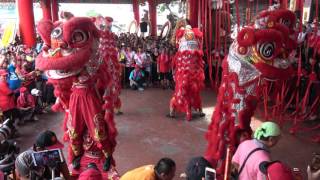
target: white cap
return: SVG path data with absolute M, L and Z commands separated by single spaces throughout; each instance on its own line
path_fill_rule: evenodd
M 32 89 L 31 92 L 32 95 L 35 96 L 39 96 L 40 94 L 40 90 L 36 89 Z

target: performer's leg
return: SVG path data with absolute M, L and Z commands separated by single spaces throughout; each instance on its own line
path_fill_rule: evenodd
M 114 150 L 114 145 L 111 144 L 109 139 L 108 136 L 108 126 L 104 118 L 102 109 L 102 105 L 97 97 L 92 94 L 90 94 L 94 92 L 88 92 L 86 98 L 86 110 L 83 114 L 86 121 L 86 124 L 91 137 L 93 137 L 93 138 L 96 143 L 98 148 L 101 149 L 106 159 L 104 166 L 104 170 L 108 171 L 110 167 L 112 162 L 112 154 Z
M 170 101 L 170 111 L 168 115 L 167 116 L 167 117 L 174 118 L 175 118 L 175 106 L 176 102 L 175 97 L 172 97 Z
M 80 159 L 83 152 L 82 146 L 83 142 L 83 133 L 86 127 L 85 118 L 83 114 L 86 110 L 86 108 L 84 108 L 86 105 L 82 98 L 77 95 L 72 95 L 70 101 L 70 111 L 68 115 L 70 119 L 69 118 L 70 124 L 66 126 L 68 126 L 68 132 L 70 140 L 69 147 L 69 161 L 72 161 L 73 168 L 76 169 L 80 168 Z
M 186 112 L 186 119 L 187 121 L 191 121 L 192 117 L 192 112 L 190 103 L 187 103 L 185 104 L 186 108 L 185 106 Z

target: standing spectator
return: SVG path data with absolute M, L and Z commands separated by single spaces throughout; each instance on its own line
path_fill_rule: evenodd
M 9 87 L 7 81 L 7 76 L 8 74 L 6 70 L 2 69 L 0 69 L 0 112 L 1 110 L 3 114 L 5 118 L 5 119 L 9 118 L 13 120 L 17 117 L 17 111 L 15 107 L 14 93 Z
M 125 51 L 124 53 L 125 55 L 125 75 L 126 83 L 129 78 L 130 73 L 134 68 L 134 63 L 135 65 L 134 58 L 135 52 L 133 51 L 132 50 L 130 46 L 128 46 Z
M 173 179 L 175 175 L 176 167 L 175 163 L 172 159 L 168 158 L 163 158 L 159 160 L 159 161 L 155 166 L 153 165 L 148 165 L 137 168 L 126 173 L 119 179 L 121 180 L 171 180 Z
M 146 58 L 144 63 L 144 67 L 146 75 L 147 82 L 148 86 L 151 85 L 152 81 L 152 63 L 153 63 L 151 55 L 148 53 L 146 53 Z
M 169 87 L 169 78 L 170 64 L 170 60 L 167 48 L 165 46 L 161 51 L 160 56 L 158 56 L 157 63 L 157 71 L 159 76 L 160 84 L 163 89 L 165 89 Z
M 134 70 L 132 70 L 129 77 L 130 83 L 130 87 L 134 90 L 139 89 L 137 90 L 142 91 L 144 90 L 143 85 L 145 81 L 145 75 L 143 71 L 142 71 L 140 66 L 138 65 L 136 65 Z
M 0 69 L 7 69 L 8 65 L 8 62 L 5 54 L 0 54 Z
M 237 149 L 232 159 L 232 163 L 235 168 L 238 172 L 239 176 L 239 180 L 261 180 L 265 178 L 264 174 L 260 171 L 259 166 L 263 161 L 270 161 L 270 148 L 274 147 L 278 142 L 281 136 L 281 132 L 279 126 L 272 122 L 265 122 L 254 132 L 254 139 L 245 141 L 240 144 Z
M 137 52 L 134 56 L 134 58 L 135 64 L 141 66 L 139 67 L 144 67 L 144 66 L 146 62 L 146 57 L 147 59 L 146 55 L 145 51 L 144 53 L 141 47 L 138 47 L 138 51 Z
M 17 107 L 19 111 L 20 117 L 20 124 L 24 124 L 26 122 L 24 121 L 37 120 L 39 119 L 35 116 L 35 100 L 33 96 L 29 93 L 27 88 L 25 87 L 21 87 L 20 90 L 20 95 L 17 100 Z

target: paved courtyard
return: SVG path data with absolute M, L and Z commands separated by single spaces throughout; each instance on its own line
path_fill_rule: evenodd
M 114 157 L 115 156 L 118 171 L 122 174 L 126 171 L 142 165 L 155 163 L 162 157 L 169 157 L 175 160 L 177 164 L 177 168 L 176 179 L 180 179 L 179 175 L 184 171 L 186 164 L 191 157 L 202 155 L 206 147 L 206 141 L 204 137 L 208 124 L 210 121 L 215 103 L 215 93 L 211 90 L 205 90 L 202 94 L 204 111 L 207 117 L 196 119 L 190 122 L 184 121 L 184 115 L 180 115 L 177 119 L 170 119 L 165 116 L 169 109 L 168 104 L 172 91 L 159 89 L 147 89 L 142 92 L 125 89 L 122 93 L 121 97 L 123 104 L 122 110 L 125 114 L 115 117 L 115 119 L 119 134 L 117 139 L 118 143 Z M 287 163 L 292 167 L 299 167 L 304 173 L 308 163 L 311 161 L 312 153 L 320 150 L 319 144 L 315 144 L 310 142 L 305 134 L 299 134 L 298 138 L 285 132 L 278 146 L 272 149 L 273 159 L 277 160 L 281 160 Z M 17 138 L 17 142 L 21 145 L 21 150 L 31 147 L 38 133 L 45 129 L 49 129 L 55 131 L 60 139 L 62 139 L 62 124 L 63 114 L 55 113 L 51 112 L 40 116 L 39 122 L 28 123 L 20 128 L 21 137 Z M 251 123 L 255 126 L 260 122 L 255 120 Z

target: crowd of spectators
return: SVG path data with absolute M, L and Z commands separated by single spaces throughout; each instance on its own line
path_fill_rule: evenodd
M 41 72 L 35 69 L 35 59 L 40 51 L 41 42 L 39 41 L 37 48 L 28 48 L 21 44 L 11 44 L 6 48 L 2 48 L 0 52 L 0 97 L 1 101 L 0 106 L 0 113 L 3 114 L 4 119 L 12 119 L 15 125 L 22 125 L 29 121 L 38 120 L 37 114 L 46 113 L 46 107 L 55 101 L 53 94 L 53 87 L 46 83 L 47 79 L 43 72 Z
M 152 86 L 156 87 L 160 87 L 164 89 L 173 88 L 173 74 L 174 70 L 171 62 L 176 50 L 169 42 L 169 40 L 167 40 L 150 36 L 144 37 L 140 37 L 134 33 L 121 33 L 117 38 L 117 47 L 119 50 L 119 60 L 122 64 L 123 70 L 123 84 L 125 88 L 129 86 L 133 89 L 144 90 L 144 87 L 148 87 Z

